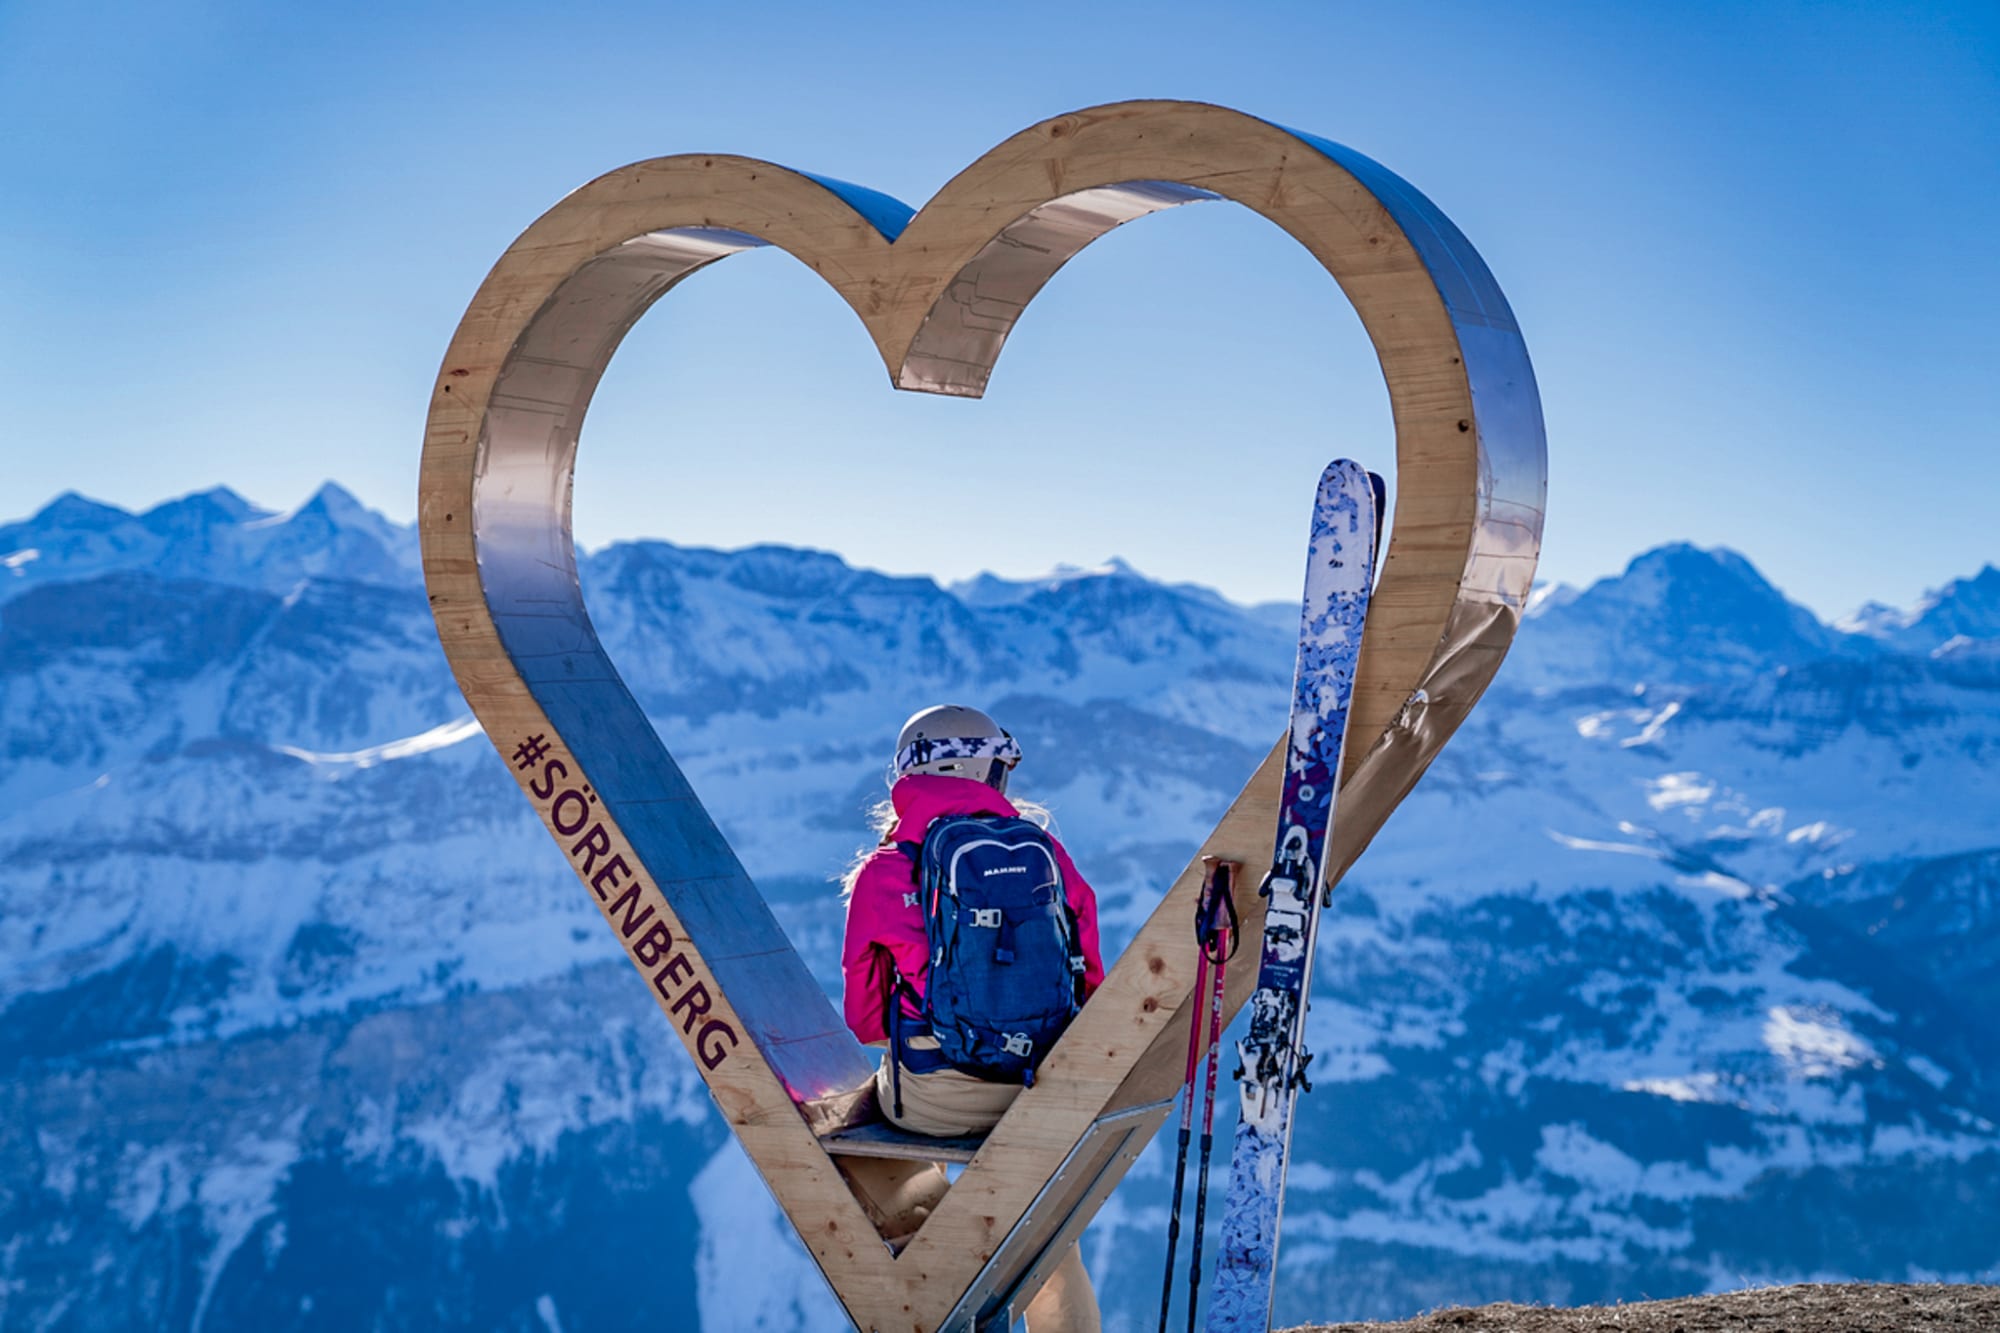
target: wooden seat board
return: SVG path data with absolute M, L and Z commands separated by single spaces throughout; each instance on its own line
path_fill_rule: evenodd
M 820 1140 L 827 1152 L 832 1155 L 906 1160 L 924 1162 L 969 1163 L 984 1143 L 984 1136 L 933 1137 L 907 1133 L 883 1122 L 855 1126 L 824 1137 Z

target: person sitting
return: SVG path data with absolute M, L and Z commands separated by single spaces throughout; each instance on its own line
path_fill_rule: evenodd
M 901 728 L 892 765 L 890 801 L 875 812 L 879 844 L 861 857 L 846 879 L 847 907 L 842 956 L 845 1021 L 860 1041 L 886 1047 L 875 1081 L 885 1118 L 908 1133 L 961 1137 L 990 1131 L 1033 1078 L 1040 1059 L 1104 975 L 1094 894 L 1059 841 L 1046 831 L 1046 811 L 1006 796 L 1009 775 L 1022 756 L 1016 741 L 985 712 L 961 705 L 942 705 L 919 711 Z M 898 1171 L 851 1160 L 843 1164 L 893 1246 L 915 1232 L 949 1186 L 941 1170 L 897 1180 Z M 1095 1297 L 1074 1246 L 1025 1313 L 1029 1328 L 1085 1333 L 1100 1327 Z

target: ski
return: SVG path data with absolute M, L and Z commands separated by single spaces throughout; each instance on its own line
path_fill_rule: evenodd
M 1240 1108 L 1221 1232 L 1220 1258 L 1206 1325 L 1209 1333 L 1269 1333 L 1282 1205 L 1295 1097 L 1308 1088 L 1303 1038 L 1318 911 L 1324 891 L 1322 859 L 1333 814 L 1335 786 L 1379 539 L 1380 482 L 1357 464 L 1343 460 L 1330 465 L 1321 478 L 1313 516 L 1282 799 L 1272 868 L 1258 891 L 1269 900 L 1248 1035 L 1238 1042 Z

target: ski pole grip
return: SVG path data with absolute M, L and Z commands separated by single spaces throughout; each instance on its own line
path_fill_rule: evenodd
M 1233 898 L 1233 882 L 1242 864 L 1215 855 L 1203 856 L 1206 873 L 1196 910 L 1195 931 L 1198 943 L 1211 960 L 1219 961 L 1233 954 L 1238 917 Z M 1218 934 L 1226 935 L 1226 939 L 1218 941 Z

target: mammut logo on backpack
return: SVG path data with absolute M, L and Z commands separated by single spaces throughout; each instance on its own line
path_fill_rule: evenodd
M 933 822 L 916 854 L 931 963 L 921 1007 L 946 1064 L 994 1081 L 1033 1083 L 1034 1069 L 1081 1007 L 1083 956 L 1053 844 L 1041 827 L 1019 817 L 947 816 Z M 912 1068 L 902 1038 L 894 1038 L 902 1062 Z

